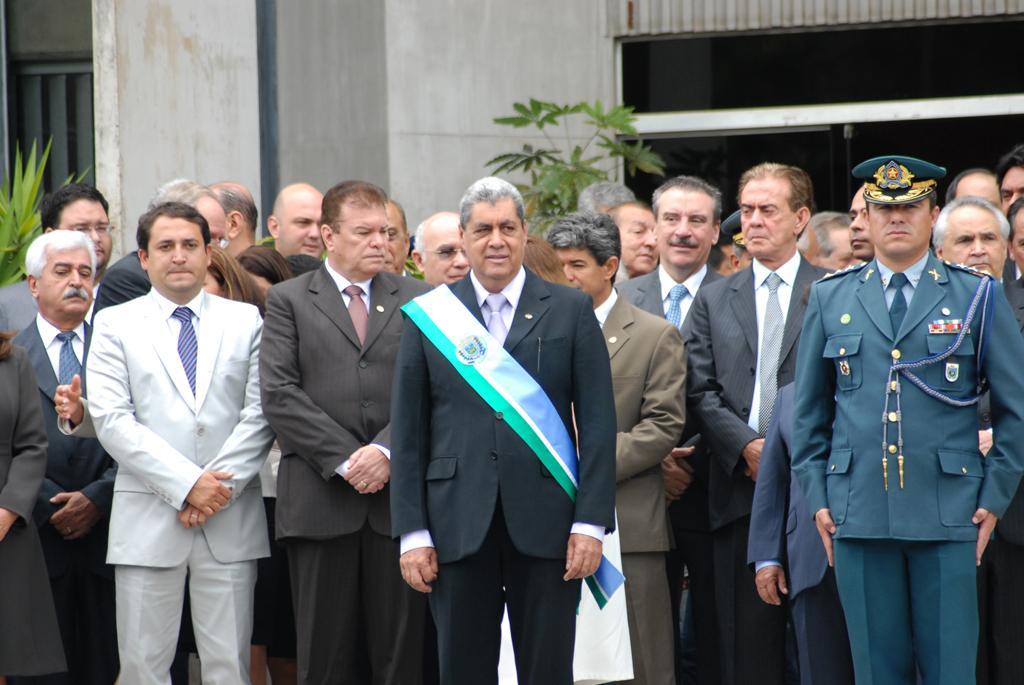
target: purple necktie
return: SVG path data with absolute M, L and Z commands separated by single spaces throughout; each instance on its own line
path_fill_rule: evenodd
M 489 316 L 487 326 L 489 332 L 499 343 L 503 345 L 508 332 L 501 314 L 504 307 L 508 302 L 504 295 L 500 294 L 487 295 L 486 302 Z

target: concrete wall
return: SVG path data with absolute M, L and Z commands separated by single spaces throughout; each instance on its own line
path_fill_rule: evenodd
M 251 0 L 146 0 L 93 0 L 94 72 L 97 186 L 110 199 L 112 220 L 121 228 L 117 240 L 122 250 L 135 249 L 135 224 L 156 188 L 167 180 L 184 176 L 205 183 L 229 179 L 242 182 L 259 198 L 260 169 L 255 7 Z
M 323 189 L 346 178 L 361 178 L 379 183 L 405 206 L 411 228 L 436 210 L 455 209 L 465 187 L 488 172 L 483 163 L 499 153 L 517 149 L 523 142 L 544 140 L 493 123 L 492 118 L 512 114 L 512 103 L 533 97 L 560 102 L 600 99 L 610 104 L 615 98 L 614 42 L 604 32 L 603 5 L 592 0 L 566 0 L 554 3 L 539 0 L 466 2 L 458 0 L 350 0 L 341 8 L 329 0 L 279 1 L 277 12 L 280 183 L 306 180 Z

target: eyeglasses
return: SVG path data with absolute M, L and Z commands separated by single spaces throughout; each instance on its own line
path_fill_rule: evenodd
M 432 252 L 436 255 L 443 261 L 449 261 L 455 258 L 457 254 L 461 255 L 465 258 L 465 252 L 463 248 L 450 247 L 446 247 Z
M 79 225 L 67 227 L 65 230 L 73 231 L 84 234 L 89 234 L 93 232 L 100 236 L 112 233 L 115 227 L 111 224 L 98 224 L 93 226 L 85 225 Z

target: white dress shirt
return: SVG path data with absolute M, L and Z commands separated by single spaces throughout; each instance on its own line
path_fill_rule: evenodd
M 59 373 L 60 363 L 60 352 L 63 345 L 62 341 L 58 340 L 57 336 L 61 331 L 45 319 L 40 313 L 36 315 L 36 324 L 38 332 L 42 341 L 55 376 L 60 381 Z M 84 342 L 85 328 L 84 323 L 80 323 L 73 331 L 77 335 L 72 340 L 72 348 L 76 357 L 81 365 L 84 365 Z
M 607 318 L 618 298 L 616 290 L 613 287 L 610 294 L 603 303 L 594 309 L 594 312 L 600 326 L 603 329 Z
M 708 271 L 706 262 L 702 267 L 681 283 L 687 289 L 687 293 L 679 303 L 681 316 L 680 320 L 681 324 L 685 322 L 690 308 L 697 293 Z M 667 316 L 670 305 L 669 295 L 672 288 L 678 284 L 660 264 L 658 270 L 664 312 Z
M 521 297 L 526 278 L 525 269 L 521 267 L 515 277 L 500 292 L 507 299 L 510 306 L 503 307 L 501 314 L 506 330 L 511 330 L 514 314 Z M 419 548 L 435 546 L 428 529 L 422 529 L 403 534 L 400 543 L 400 554 Z M 581 522 L 574 522 L 571 528 L 571 534 L 584 534 L 603 542 L 605 532 L 603 527 Z M 474 289 L 478 305 L 482 308 L 487 297 L 492 294 L 484 288 L 477 278 L 474 272 L 470 270 L 470 279 Z M 612 295 L 605 303 L 614 302 L 615 292 L 613 288 Z
M 359 282 L 353 282 L 332 268 L 329 261 L 325 259 L 324 264 L 328 273 L 341 294 L 346 310 L 350 303 L 351 297 L 343 291 L 351 285 L 358 285 L 364 291 L 360 296 L 363 301 L 369 316 L 370 306 L 370 294 L 372 278 Z M 350 460 L 346 458 L 335 470 L 338 475 L 344 478 L 348 472 Z M 381 451 L 389 461 L 391 457 L 390 449 L 376 443 L 371 443 L 371 445 Z
M 757 331 L 757 347 L 755 377 L 755 382 L 748 425 L 757 432 L 760 408 L 760 377 L 761 365 L 760 352 L 762 348 L 764 321 L 769 295 L 769 290 L 765 282 L 771 271 L 756 259 L 752 262 L 754 285 Z M 793 257 L 774 272 L 780 277 L 782 282 L 778 288 L 777 295 L 783 319 L 783 327 L 785 326 L 795 280 L 801 261 L 800 253 L 796 252 Z
M 206 294 L 203 290 L 185 305 L 178 305 L 160 294 L 156 288 L 150 289 L 150 295 L 154 300 L 162 317 L 165 321 L 167 335 L 172 337 L 172 349 L 177 350 L 178 340 L 183 322 L 173 316 L 174 311 L 180 306 L 184 306 L 190 310 L 192 323 L 196 336 L 198 337 L 200 322 L 200 314 L 202 310 Z M 180 359 L 176 357 L 174 361 L 180 364 Z

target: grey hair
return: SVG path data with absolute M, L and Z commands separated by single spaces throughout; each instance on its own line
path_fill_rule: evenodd
M 250 226 L 254 234 L 258 226 L 258 210 L 251 196 L 239 191 L 233 183 L 222 183 L 209 187 L 226 213 L 239 212 Z
M 458 215 L 453 212 L 445 211 L 440 211 L 423 220 L 416 228 L 413 237 L 412 248 L 417 251 L 423 253 L 424 249 L 425 233 L 427 227 L 434 222 L 444 216 L 453 215 L 458 218 Z
M 832 242 L 830 234 L 832 227 L 848 228 L 850 223 L 849 215 L 838 212 L 825 211 L 814 214 L 809 220 L 809 228 L 814 231 L 819 247 L 819 252 L 821 256 L 826 258 L 831 257 L 835 247 Z M 808 234 L 806 227 L 798 240 L 798 247 L 802 250 L 806 249 L 809 238 L 805 238 Z
M 992 214 L 998 224 L 1003 240 L 1009 240 L 1010 232 L 1010 226 L 1006 217 L 999 208 L 983 198 L 971 196 L 963 196 L 955 199 L 944 207 L 937 218 L 933 229 L 932 240 L 933 247 L 937 248 L 941 247 L 948 229 L 949 221 L 951 214 L 962 207 L 969 206 L 985 210 Z
M 96 267 L 96 254 L 93 242 L 83 234 L 76 231 L 66 230 L 55 230 L 43 234 L 36 238 L 30 245 L 26 253 L 25 261 L 27 274 L 36 278 L 41 277 L 51 254 L 64 253 L 84 249 L 88 252 L 92 269 L 95 274 Z
M 665 192 L 675 189 L 686 191 L 699 192 L 706 194 L 713 200 L 714 207 L 712 221 L 716 223 L 720 223 L 722 208 L 722 194 L 716 187 L 698 177 L 684 175 L 671 178 L 665 182 L 654 191 L 652 198 L 652 209 L 657 220 L 659 201 Z
M 596 182 L 586 187 L 579 193 L 577 201 L 577 210 L 583 212 L 606 212 L 612 207 L 636 200 L 635 193 L 623 184 L 615 182 Z
M 220 200 L 214 192 L 207 187 L 189 179 L 175 179 L 160 186 L 150 201 L 146 211 L 151 210 L 160 205 L 172 202 L 182 203 L 194 207 L 201 197 L 209 197 L 221 204 Z
M 591 212 L 576 212 L 557 220 L 547 233 L 547 241 L 556 249 L 579 249 L 588 251 L 599 265 L 603 265 L 612 257 L 621 257 L 621 241 L 619 229 L 612 218 L 608 214 Z
M 467 228 L 474 205 L 484 202 L 492 205 L 503 199 L 513 199 L 517 215 L 520 221 L 525 223 L 525 210 L 522 196 L 516 187 L 507 181 L 493 176 L 479 179 L 469 186 L 462 198 L 459 205 L 460 224 L 463 228 Z

